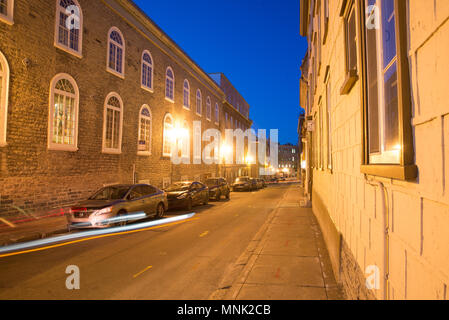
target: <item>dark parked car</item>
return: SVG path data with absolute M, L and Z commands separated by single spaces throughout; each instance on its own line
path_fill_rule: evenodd
M 232 186 L 233 191 L 252 191 L 257 189 L 257 184 L 255 180 L 249 177 L 240 177 L 236 179 Z
M 227 182 L 225 178 L 208 178 L 205 183 L 209 189 L 209 197 L 219 201 L 223 195 L 227 198 L 225 199 L 230 199 L 230 191 L 231 193 L 230 187 Z
M 266 182 L 263 178 L 259 178 L 257 179 L 259 182 L 261 187 L 260 187 L 261 189 L 266 188 L 267 184 L 266 186 Z
M 207 186 L 199 182 L 177 182 L 165 189 L 167 194 L 169 209 L 178 208 L 184 208 L 190 211 L 194 205 L 207 205 L 209 201 L 209 190 Z
M 165 211 L 168 207 L 167 197 L 165 193 L 157 188 L 149 185 L 140 184 L 138 185 L 115 185 L 105 187 L 99 190 L 87 200 L 71 207 L 69 214 L 67 215 L 68 223 L 68 229 L 89 228 L 103 228 L 115 225 L 125 225 L 128 221 L 126 215 L 130 215 L 129 219 L 137 220 L 149 217 L 163 217 Z M 136 213 L 146 213 L 140 217 L 132 216 Z

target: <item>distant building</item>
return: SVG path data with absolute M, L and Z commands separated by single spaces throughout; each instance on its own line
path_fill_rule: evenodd
M 279 171 L 281 175 L 290 177 L 292 176 L 296 176 L 298 171 L 300 154 L 299 153 L 299 147 L 296 145 L 290 144 L 278 145 L 278 159 Z

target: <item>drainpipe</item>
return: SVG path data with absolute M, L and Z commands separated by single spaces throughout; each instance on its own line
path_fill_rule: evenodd
M 383 289 L 383 300 L 389 300 L 389 234 L 390 230 L 389 219 L 389 210 L 387 198 L 387 192 L 383 183 L 379 181 L 372 180 L 367 182 L 371 185 L 379 188 L 381 192 L 382 206 L 383 210 L 382 219 L 382 223 L 384 232 L 383 239 L 384 252 L 383 259 L 383 280 L 384 284 Z

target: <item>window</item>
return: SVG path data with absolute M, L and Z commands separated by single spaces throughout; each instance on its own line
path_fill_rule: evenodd
M 51 82 L 49 114 L 48 139 L 48 148 L 52 150 L 77 151 L 78 112 L 79 98 L 79 92 L 78 87 L 74 79 L 70 76 L 66 74 L 58 74 Z
M 81 57 L 82 51 L 83 18 L 81 8 L 76 0 L 57 0 L 56 7 L 56 19 L 55 42 L 55 46 L 78 57 Z
M 110 93 L 105 100 L 104 115 L 103 142 L 103 153 L 110 153 L 114 154 L 121 153 L 122 135 L 123 113 L 123 103 L 119 95 L 115 93 Z
M 324 25 L 323 42 L 323 46 L 326 42 L 328 33 L 329 21 L 329 0 L 323 0 L 324 21 Z
M 196 113 L 201 116 L 202 114 L 202 97 L 201 92 L 198 88 L 196 96 Z
M 168 67 L 166 71 L 166 85 L 165 96 L 168 101 L 173 102 L 174 102 L 174 84 L 175 80 L 174 73 L 171 67 Z
M 206 102 L 206 119 L 210 121 L 211 121 L 212 116 L 211 103 L 210 97 L 207 97 Z
M 8 63 L 5 57 L 1 51 L 0 53 L 0 147 L 5 146 L 6 144 L 7 122 L 8 108 L 9 86 L 9 82 L 10 72 Z
M 0 0 L 0 21 L 2 21 L 10 25 L 14 24 L 13 18 L 14 0 Z
M 332 138 L 331 113 L 332 109 L 331 102 L 331 86 L 329 76 L 327 76 L 326 89 L 326 134 L 327 156 L 327 168 L 331 171 L 333 166 L 332 163 L 332 151 L 333 153 L 332 144 Z
M 343 2 L 342 15 L 344 15 L 345 46 L 345 73 L 346 71 L 345 80 L 341 89 L 341 94 L 348 94 L 351 90 L 355 83 L 358 79 L 357 66 L 357 45 L 356 22 L 356 11 L 355 7 L 354 0 L 347 0 Z
M 149 51 L 145 50 L 142 55 L 142 72 L 141 87 L 148 90 L 152 92 L 153 88 L 153 60 L 151 55 Z
M 407 45 L 407 39 L 406 2 L 395 0 L 364 0 L 364 9 L 373 6 L 371 12 L 367 12 L 366 21 L 363 21 L 364 29 L 362 54 L 364 62 L 363 96 L 364 114 L 365 150 L 362 169 L 364 173 L 405 180 L 415 179 L 417 175 L 417 168 L 414 163 L 413 138 L 411 124 L 411 100 Z M 371 25 L 374 21 L 377 24 Z
M 215 105 L 215 123 L 218 124 L 219 122 L 219 106 L 217 102 Z
M 173 120 L 171 114 L 166 114 L 163 125 L 163 156 L 166 157 L 171 157 L 172 144 L 172 140 Z
M 152 121 L 151 110 L 147 105 L 143 105 L 140 111 L 139 117 L 138 148 L 138 155 L 151 155 L 151 149 L 152 127 Z
M 114 74 L 118 75 L 118 76 L 123 78 L 125 73 L 124 72 L 125 43 L 124 38 L 122 34 L 118 28 L 114 27 L 110 29 L 108 36 L 108 50 L 107 59 L 108 61 L 107 70 Z
M 186 109 L 190 109 L 190 87 L 189 83 L 187 79 L 184 80 L 183 93 L 183 105 Z

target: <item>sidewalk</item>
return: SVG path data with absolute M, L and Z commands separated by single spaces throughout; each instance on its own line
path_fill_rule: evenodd
M 293 185 L 287 192 L 285 197 L 253 240 L 247 251 L 239 260 L 237 264 L 245 265 L 236 280 L 220 298 L 234 300 L 342 300 L 344 297 L 335 280 L 327 250 L 318 224 L 310 208 L 300 208 L 299 204 L 302 191 L 298 185 Z
M 1 221 L 0 222 L 0 247 L 3 246 L 19 242 L 25 242 L 45 238 L 50 236 L 67 232 L 67 220 L 65 216 L 55 216 L 37 219 L 18 224 L 9 225 Z

